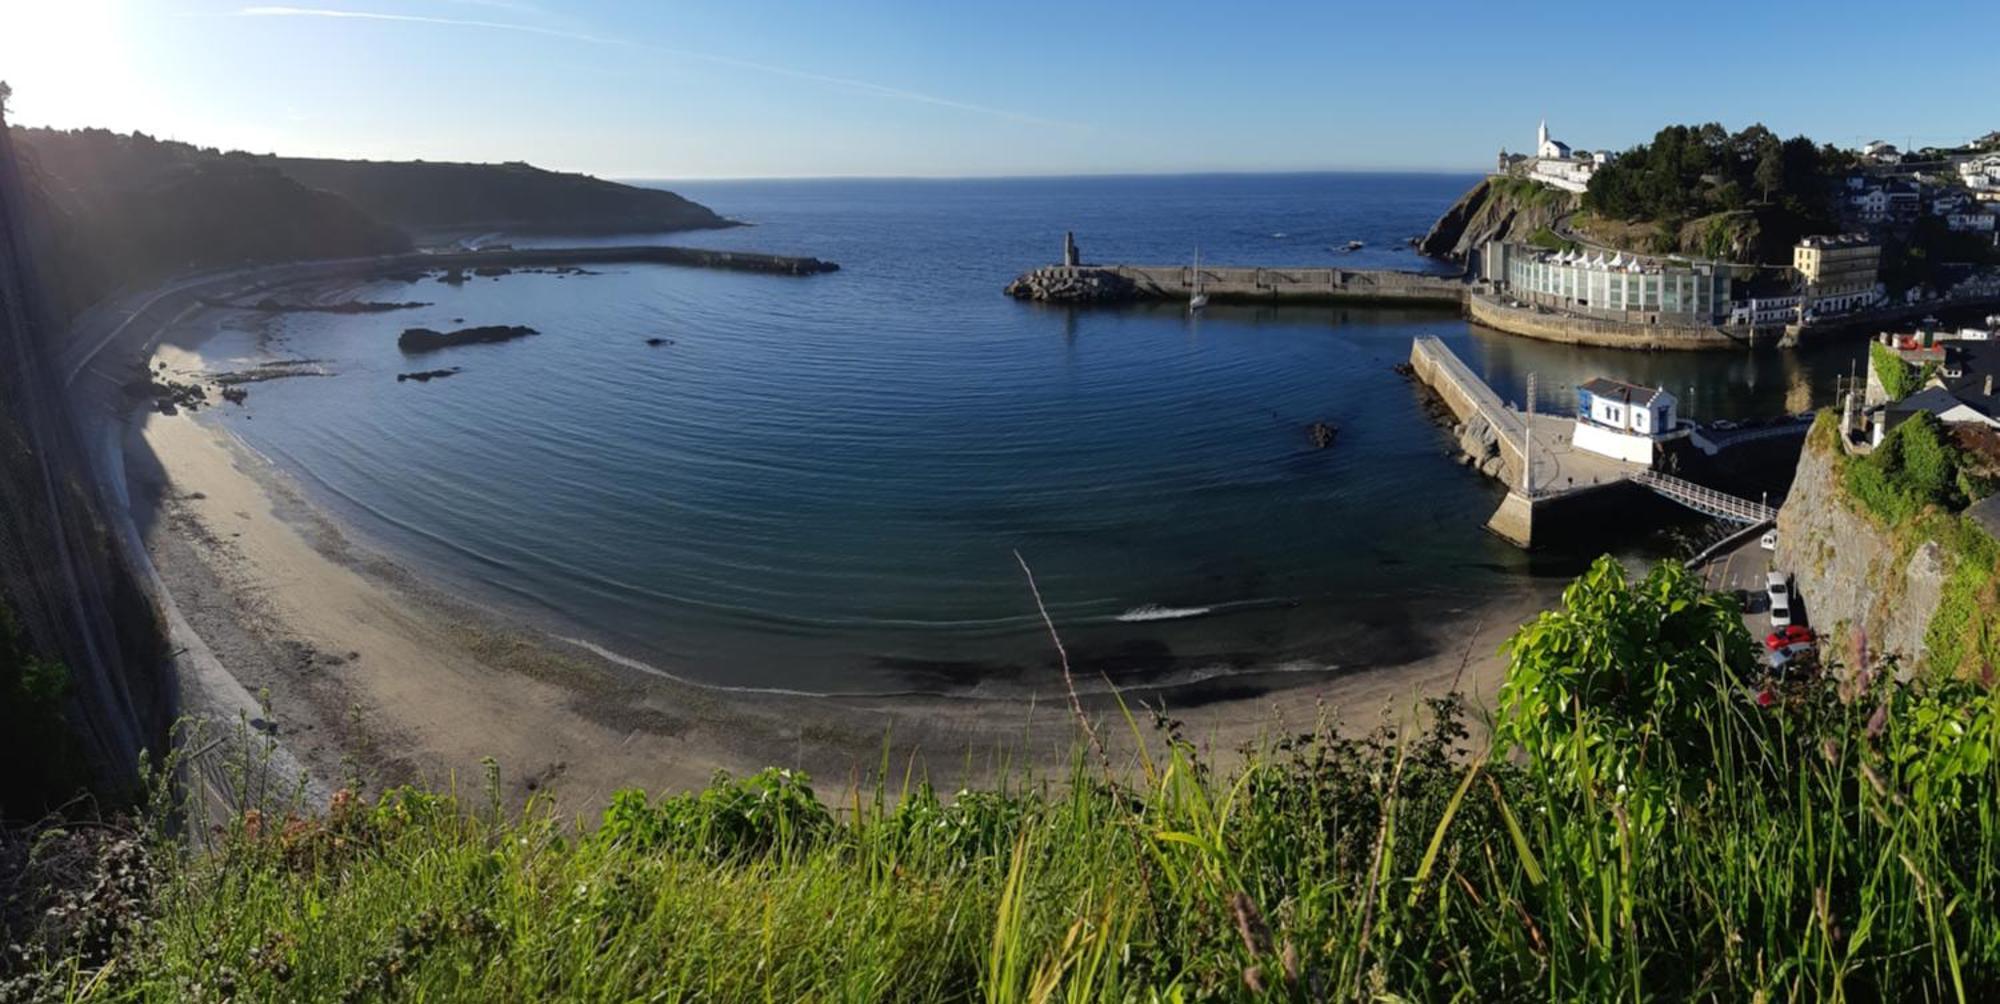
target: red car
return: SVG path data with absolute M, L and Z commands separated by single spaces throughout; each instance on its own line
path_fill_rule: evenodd
M 1816 640 L 1812 629 L 1799 624 L 1790 624 L 1768 635 L 1764 642 L 1767 649 L 1774 651 L 1794 645 L 1809 644 Z

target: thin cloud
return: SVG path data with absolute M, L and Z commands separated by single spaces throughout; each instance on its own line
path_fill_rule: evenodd
M 253 6 L 240 9 L 236 16 L 343 19 L 448 26 L 523 33 L 607 46 L 637 49 L 707 63 L 826 84 L 868 94 L 992 116 L 1028 124 L 1073 129 L 1087 128 L 1081 125 L 850 78 L 839 77 L 708 53 L 574 31 L 512 22 L 381 12 L 283 6 Z

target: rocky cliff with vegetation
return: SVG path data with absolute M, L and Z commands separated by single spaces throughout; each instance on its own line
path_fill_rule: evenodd
M 1455 261 L 1466 262 L 1468 254 L 1492 240 L 1528 242 L 1548 232 L 1558 219 L 1576 208 L 1575 196 L 1562 190 L 1523 179 L 1496 175 L 1484 179 L 1459 198 L 1421 239 L 1416 248 L 1425 255 Z
M 40 236 L 52 309 L 65 318 L 118 289 L 137 289 L 173 274 L 207 268 L 318 258 L 355 257 L 409 250 L 412 241 L 402 231 L 367 214 L 341 196 L 308 187 L 254 158 L 103 130 L 14 129 L 12 135 L 27 183 L 48 222 Z
M 48 252 L 65 262 L 51 274 L 53 304 L 66 317 L 118 288 L 139 288 L 166 276 L 202 268 L 387 254 L 411 249 L 413 233 L 555 232 L 596 233 L 669 231 L 734 225 L 711 211 L 672 193 L 513 164 L 342 161 L 256 156 L 101 130 L 13 129 L 24 172 L 51 217 Z
M 1872 455 L 1848 456 L 1840 447 L 1832 415 L 1824 415 L 1808 439 L 1789 495 L 1780 512 L 1775 566 L 1793 573 L 1805 616 L 1843 651 L 1859 643 L 1910 668 L 1926 667 L 1949 673 L 1977 673 L 2000 662 L 2000 598 L 1994 594 L 2000 570 L 2000 545 L 1961 512 L 1970 500 L 1991 490 L 1990 475 L 1926 414 L 1900 425 Z
M 1629 148 L 1595 173 L 1582 200 L 1583 211 L 1573 222 L 1577 232 L 1600 244 L 1652 254 L 1677 253 L 1700 257 L 1788 265 L 1791 247 L 1805 234 L 1834 232 L 1839 225 L 1830 200 L 1841 175 L 1853 165 L 1853 155 L 1800 136 L 1783 140 L 1759 123 L 1732 133 L 1715 122 L 1697 126 L 1675 125 L 1660 129 L 1652 141 Z
M 668 191 L 619 184 L 581 174 L 553 172 L 522 163 L 491 164 L 357 161 L 274 157 L 258 159 L 280 173 L 311 188 L 337 194 L 375 218 L 409 230 L 491 230 L 545 233 L 632 233 L 721 228 L 736 225 L 703 206 Z

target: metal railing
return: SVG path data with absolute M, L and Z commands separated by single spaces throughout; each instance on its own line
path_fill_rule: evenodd
M 1714 517 L 1741 523 L 1759 523 L 1776 519 L 1777 510 L 1764 504 L 1737 497 L 1664 473 L 1648 470 L 1632 474 L 1632 480 L 1677 503 Z

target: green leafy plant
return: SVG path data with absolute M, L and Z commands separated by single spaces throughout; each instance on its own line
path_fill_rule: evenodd
M 1511 667 L 1500 694 L 1496 737 L 1549 764 L 1589 760 L 1594 775 L 1619 783 L 1635 783 L 1648 764 L 1701 764 L 1709 758 L 1710 736 L 1702 715 L 1720 684 L 1728 685 L 1753 670 L 1755 653 L 1733 598 L 1704 592 L 1698 580 L 1678 563 L 1661 563 L 1635 583 L 1613 557 L 1603 556 L 1564 591 L 1560 605 L 1523 626 L 1507 643 Z M 1662 757 L 1661 744 L 1671 748 L 1676 758 Z

